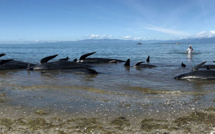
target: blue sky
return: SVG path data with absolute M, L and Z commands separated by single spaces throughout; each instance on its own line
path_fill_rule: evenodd
M 114 39 L 153 40 L 151 39 L 164 40 L 170 40 L 194 37 L 198 38 L 215 36 L 215 0 L 0 0 L 0 42 L 16 42 L 59 41 L 70 41 L 86 39 L 103 38 Z

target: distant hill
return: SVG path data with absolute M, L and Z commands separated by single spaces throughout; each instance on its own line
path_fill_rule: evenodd
M 63 43 L 63 44 L 80 43 L 86 43 L 90 44 L 101 43 L 128 43 L 135 44 L 139 42 L 144 43 L 169 43 L 173 44 L 177 43 L 188 44 L 215 44 L 215 37 L 210 37 L 212 38 L 190 38 L 178 40 L 131 40 L 113 39 L 87 39 L 75 41 L 57 41 L 53 42 L 49 41 L 50 42 L 45 41 L 33 42 L 33 41 L 15 42 L 16 43 L 8 42 L 0 42 L 0 44 L 36 44 L 41 43 L 45 44 L 49 43 L 54 44 Z
M 213 38 L 190 38 L 178 40 L 173 40 L 161 41 L 164 43 L 177 43 L 178 42 L 183 43 L 187 43 L 190 44 L 188 43 L 197 44 L 210 44 L 214 43 L 215 45 L 215 37 L 211 37 Z
M 205 43 L 203 44 L 215 43 L 215 37 L 211 37 L 213 38 L 204 38 L 198 39 L 194 39 L 182 40 L 185 41 L 189 41 L 193 43 Z
M 156 43 L 161 41 L 155 40 L 128 40 L 114 39 L 84 39 L 86 40 L 72 41 L 75 43 L 131 43 L 135 44 L 139 42 L 144 43 Z
M 86 39 L 84 40 L 76 41 L 78 44 L 78 42 L 83 43 L 126 43 L 131 42 L 132 43 L 136 41 L 132 40 L 127 40 L 113 39 Z
M 56 43 L 56 44 L 61 43 L 67 44 L 76 43 L 82 43 L 91 44 L 102 43 L 100 44 L 105 43 L 105 44 L 112 43 L 110 44 L 114 43 L 116 44 L 119 43 L 128 43 L 135 44 L 139 42 L 144 43 L 169 43 L 173 44 L 177 43 L 188 44 L 210 44 L 214 43 L 215 45 L 215 37 L 211 37 L 213 38 L 190 38 L 178 40 L 129 40 L 113 39 L 88 39 L 76 41 L 65 41 L 49 42 L 40 42 L 43 43 L 53 43 L 51 44 Z
M 74 42 L 79 43 L 135 43 L 139 42 L 144 43 L 179 43 L 177 42 L 181 43 L 185 43 L 200 44 L 198 43 L 205 44 L 209 44 L 214 43 L 215 45 L 215 37 L 211 37 L 213 38 L 190 38 L 178 40 L 128 40 L 112 39 L 89 39 L 77 41 Z

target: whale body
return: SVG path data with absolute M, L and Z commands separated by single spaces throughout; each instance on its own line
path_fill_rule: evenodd
M 209 80 L 215 80 L 215 71 L 211 70 L 200 70 L 198 71 L 193 71 L 188 73 L 182 74 L 178 76 L 175 77 L 175 79 L 182 80 L 194 79 Z
M 17 69 L 27 69 L 27 67 L 29 63 L 15 60 L 10 60 L 12 61 L 9 61 L 5 63 L 0 65 L 0 70 L 4 70 Z M 0 62 L 2 61 L 6 61 L 4 60 L 0 60 Z M 32 63 L 31 65 L 33 65 Z
M 174 79 L 181 80 L 198 79 L 197 80 L 199 79 L 200 80 L 215 80 L 215 71 L 213 70 L 199 70 L 199 68 L 201 68 L 206 62 L 207 61 L 203 62 L 199 64 L 192 68 L 191 72 L 190 72 L 176 76 L 175 78 L 174 76 Z
M 41 58 L 40 64 L 34 65 L 36 66 L 31 66 L 29 65 L 28 69 L 31 70 L 49 70 L 64 69 L 83 69 L 89 71 L 90 73 L 97 74 L 97 72 L 95 70 L 88 68 L 89 67 L 75 62 L 73 61 L 69 61 L 67 60 L 68 58 L 61 60 L 63 59 L 57 60 L 59 61 L 47 62 L 50 60 L 56 57 L 58 55 L 52 55 L 54 56 L 49 56 L 42 59 Z
M 69 61 L 60 60 L 58 61 L 51 62 L 40 64 L 39 64 L 33 67 L 32 70 L 46 70 L 61 69 L 72 69 L 83 68 L 84 66 L 75 62 Z
M 27 67 L 29 63 L 17 60 L 11 59 L 4 59 L 0 60 L 0 70 L 4 70 L 17 69 L 27 69 Z M 6 55 L 7 54 L 1 53 L 0 56 L 1 57 Z M 30 64 L 33 65 L 35 64 Z

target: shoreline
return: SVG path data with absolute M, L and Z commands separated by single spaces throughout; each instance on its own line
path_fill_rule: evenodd
M 187 104 L 192 102 L 190 101 L 184 102 L 182 104 L 181 100 L 173 97 L 164 103 L 153 102 L 149 104 L 138 104 L 138 106 L 142 105 L 142 114 L 140 111 L 132 110 L 134 104 L 130 103 L 121 103 L 116 105 L 115 110 L 106 109 L 102 109 L 98 111 L 92 109 L 81 112 L 70 112 L 64 109 L 59 109 L 48 107 L 33 107 L 22 105 L 15 105 L 8 102 L 12 101 L 16 101 L 9 97 L 11 96 L 7 96 L 7 93 L 1 93 L 1 98 L 0 116 L 1 114 L 0 123 L 0 132 L 4 134 L 14 133 L 17 134 L 30 133 L 35 134 L 39 133 L 54 134 L 86 133 L 131 133 L 166 133 L 164 134 L 173 133 L 215 133 L 215 107 L 213 106 L 215 103 L 215 98 L 212 100 L 211 105 L 205 106 L 198 104 L 200 103 L 194 104 L 197 100 L 193 101 L 192 104 Z M 156 107 L 162 104 L 164 109 L 159 111 Z M 175 108 L 180 105 L 180 108 Z
M 6 109 L 11 112 L 1 113 L 0 124 L 0 132 L 4 134 L 15 133 L 15 134 L 30 133 L 35 134 L 39 133 L 54 134 L 59 134 L 82 133 L 130 133 L 161 133 L 165 134 L 172 133 L 215 133 L 214 121 L 215 119 L 215 107 L 211 107 L 201 111 L 189 112 L 176 118 L 164 119 L 153 118 L 143 117 L 142 118 L 138 117 L 112 116 L 112 117 L 107 116 L 102 118 L 93 116 L 79 116 L 72 114 L 64 114 L 54 113 L 41 109 L 34 112 L 26 112 L 18 111 L 15 116 L 10 116 L 13 112 L 11 108 Z

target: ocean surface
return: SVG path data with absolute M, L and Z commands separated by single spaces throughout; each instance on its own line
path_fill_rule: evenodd
M 39 63 L 41 58 L 55 54 L 59 54 L 53 61 L 62 58 L 68 57 L 72 60 L 79 57 L 84 54 L 92 52 L 96 52 L 92 57 L 114 58 L 124 60 L 131 59 L 131 67 L 141 61 L 145 61 L 148 56 L 150 56 L 150 64 L 158 66 L 154 68 L 150 68 L 137 69 L 133 67 L 125 68 L 122 63 L 100 64 L 92 64 L 93 68 L 100 74 L 94 75 L 83 72 L 72 70 L 33 71 L 21 70 L 0 70 L 0 92 L 6 92 L 6 99 L 5 104 L 13 106 L 23 106 L 33 108 L 47 108 L 66 112 L 87 114 L 104 113 L 110 113 L 130 115 L 131 116 L 144 114 L 147 115 L 162 112 L 169 115 L 174 115 L 176 111 L 184 111 L 192 109 L 199 109 L 214 106 L 215 81 L 197 81 L 175 80 L 174 76 L 191 71 L 192 67 L 206 60 L 208 64 L 215 64 L 211 61 L 215 61 L 215 44 L 150 44 L 144 43 L 140 45 L 129 43 L 43 43 L 38 44 L 0 44 L 0 53 L 8 54 L 0 59 L 13 59 L 33 63 Z M 191 56 L 185 53 L 189 45 L 192 45 L 194 52 Z M 182 62 L 188 66 L 185 68 L 180 67 Z

